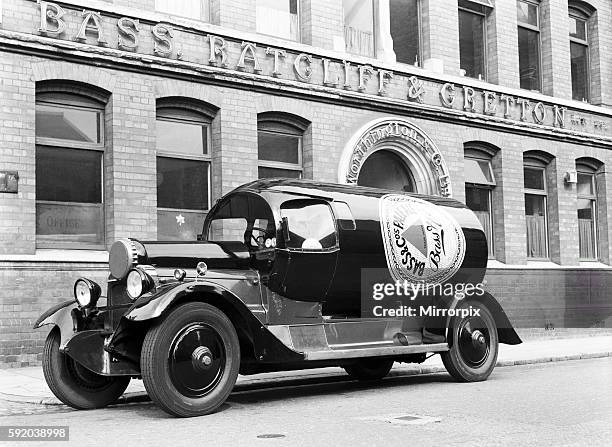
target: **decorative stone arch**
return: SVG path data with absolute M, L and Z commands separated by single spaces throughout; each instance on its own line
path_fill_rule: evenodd
M 219 88 L 214 86 L 207 86 L 203 87 L 201 84 L 182 82 L 170 79 L 154 82 L 154 93 L 156 99 L 171 97 L 179 97 L 188 98 L 206 103 L 220 110 L 223 101 L 223 95 Z
M 312 106 L 310 103 L 303 101 L 296 101 L 295 99 L 280 97 L 265 95 L 267 96 L 258 95 L 255 101 L 256 114 L 260 114 L 266 112 L 282 112 L 298 116 L 312 123 L 314 120 L 314 111 Z
M 31 64 L 33 80 L 37 82 L 52 80 L 63 80 L 92 85 L 106 91 L 113 93 L 115 89 L 116 80 L 116 76 L 105 70 L 97 67 L 80 65 L 59 61 L 46 61 Z
M 391 151 L 400 157 L 406 164 L 413 176 L 417 192 L 423 194 L 438 195 L 448 197 L 453 196 L 448 168 L 440 151 L 428 135 L 416 125 L 403 118 L 381 118 L 369 122 L 360 128 L 349 140 L 345 146 L 338 166 L 338 182 L 344 184 L 357 184 L 361 168 L 366 159 L 375 152 L 383 150 Z

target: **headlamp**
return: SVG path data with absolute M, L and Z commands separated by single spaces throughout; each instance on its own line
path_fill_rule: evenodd
M 91 308 L 95 307 L 100 296 L 101 292 L 100 286 L 96 283 L 88 279 L 84 278 L 80 278 L 75 282 L 74 289 L 74 293 L 75 299 L 77 303 L 80 308 Z
M 154 282 L 152 278 L 146 273 L 140 269 L 136 268 L 131 270 L 127 276 L 126 285 L 126 289 L 127 293 L 132 300 L 136 299 L 153 288 Z

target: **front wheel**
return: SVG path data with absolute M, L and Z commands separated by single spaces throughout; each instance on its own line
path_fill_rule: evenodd
M 157 325 L 151 328 L 145 337 L 141 355 L 141 373 L 146 390 L 153 401 L 161 408 L 169 414 L 180 417 L 200 416 L 211 413 L 224 403 L 231 392 L 237 379 L 240 361 L 240 350 L 239 341 L 234 326 L 224 313 L 212 306 L 204 303 L 188 303 L 176 307 Z
M 379 380 L 387 376 L 393 365 L 394 361 L 375 358 L 366 358 L 364 359 L 360 359 L 353 364 L 344 366 L 345 371 L 353 378 L 363 381 L 372 380 Z
M 447 370 L 457 381 L 466 382 L 485 381 L 492 372 L 496 364 L 499 346 L 497 328 L 493 316 L 484 304 L 476 301 L 468 301 L 459 305 L 457 309 L 474 309 L 473 314 L 463 317 L 453 317 L 448 337 L 451 350 L 441 353 L 443 363 Z
M 130 381 L 130 376 L 116 376 L 112 377 L 100 375 L 89 370 L 59 350 L 61 336 L 59 329 L 54 328 L 49 334 L 46 340 L 43 353 L 43 373 L 49 387 L 55 396 L 65 404 L 77 409 L 88 409 L 101 408 L 115 402 L 124 392 Z

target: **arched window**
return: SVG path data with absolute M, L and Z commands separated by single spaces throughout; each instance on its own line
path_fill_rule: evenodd
M 548 192 L 547 167 L 551 160 L 544 154 L 540 154 L 535 151 L 530 151 L 524 155 L 524 183 L 527 249 L 527 258 L 544 259 L 549 258 L 548 221 Z
M 466 205 L 476 214 L 482 225 L 487 239 L 489 254 L 489 258 L 494 258 L 493 215 L 492 210 L 492 193 L 496 183 L 492 167 L 492 162 L 493 152 L 484 147 L 470 145 L 465 148 L 464 156 L 465 170 L 465 183 Z
M 280 177 L 301 178 L 303 171 L 302 157 L 303 153 L 303 136 L 309 125 L 308 121 L 298 116 L 284 113 L 265 112 L 258 115 L 258 178 Z
M 591 61 L 589 43 L 591 33 L 589 23 L 591 17 L 594 11 L 590 6 L 583 2 L 570 2 L 569 7 L 569 19 L 570 27 L 569 31 L 571 64 L 572 94 L 573 99 L 581 101 L 590 101 L 591 97 L 590 90 L 590 63 Z
M 104 110 L 108 94 L 94 87 L 81 84 L 49 81 L 37 84 L 35 125 L 36 141 L 36 246 L 42 248 L 79 248 L 104 249 L 103 169 L 104 141 Z
M 202 227 L 203 218 L 210 205 L 211 124 L 217 109 L 200 102 L 181 98 L 165 98 L 157 101 L 156 137 L 157 159 L 157 196 L 158 218 L 158 240 L 195 240 Z
M 579 235 L 579 260 L 598 260 L 598 216 L 599 212 L 598 205 L 598 200 L 597 174 L 601 171 L 602 164 L 595 160 L 585 158 L 576 160 L 577 180 L 577 211 Z

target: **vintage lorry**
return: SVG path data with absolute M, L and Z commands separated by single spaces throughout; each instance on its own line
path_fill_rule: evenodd
M 425 291 L 434 284 L 479 284 L 486 272 L 487 242 L 477 217 L 458 200 L 368 188 L 290 179 L 264 179 L 244 185 L 221 197 L 207 215 L 197 242 L 143 242 L 133 239 L 116 240 L 109 252 L 109 274 L 106 297 L 101 296 L 102 287 L 88 278 L 77 279 L 73 298 L 46 311 L 34 326 L 53 325 L 44 347 L 43 370 L 49 387 L 62 402 L 79 409 L 99 408 L 115 402 L 125 390 L 131 378 L 142 378 L 150 398 L 169 414 L 184 417 L 213 413 L 227 398 L 240 374 L 334 366 L 343 367 L 350 376 L 365 381 L 384 377 L 395 362 L 423 362 L 428 354 L 439 353 L 449 373 L 459 381 L 485 381 L 495 366 L 499 343 L 516 344 L 521 342 L 499 303 L 486 291 L 470 296 L 423 294 L 406 301 L 437 312 L 435 316 L 398 317 L 369 315 L 370 310 L 384 303 L 373 298 L 365 272 L 373 272 L 375 278 L 386 277 L 389 285 L 422 284 Z

